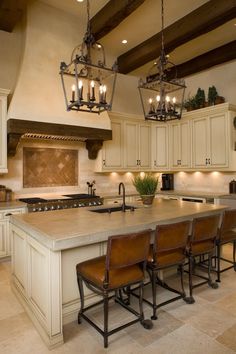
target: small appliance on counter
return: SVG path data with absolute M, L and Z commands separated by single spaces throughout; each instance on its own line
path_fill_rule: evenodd
M 232 180 L 229 184 L 229 193 L 231 194 L 235 194 L 236 192 L 236 181 L 234 180 Z
M 162 174 L 162 185 L 161 190 L 166 191 L 175 189 L 174 188 L 174 174 Z
M 12 190 L 2 185 L 0 185 L 0 202 L 7 202 L 12 200 Z

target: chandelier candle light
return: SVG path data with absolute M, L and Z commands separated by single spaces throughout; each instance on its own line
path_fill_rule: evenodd
M 115 64 L 112 68 L 106 68 L 105 58 L 105 54 L 103 46 L 95 41 L 94 37 L 91 32 L 90 17 L 89 11 L 90 9 L 89 0 L 87 0 L 87 30 L 83 39 L 83 43 L 75 47 L 72 52 L 71 61 L 68 65 L 64 62 L 61 62 L 60 69 L 60 73 L 67 111 L 75 110 L 96 113 L 100 113 L 106 110 L 111 110 L 116 81 L 117 69 Z
M 165 54 L 164 47 L 164 9 L 163 0 L 161 0 L 161 21 L 162 25 L 161 32 L 161 52 L 159 57 L 150 70 L 145 80 L 141 79 L 140 78 L 138 87 L 139 91 L 144 114 L 146 120 L 162 121 L 163 122 L 181 118 L 183 105 L 185 88 L 186 88 L 185 83 L 183 79 L 177 79 L 177 73 L 176 66 L 168 60 L 168 56 Z

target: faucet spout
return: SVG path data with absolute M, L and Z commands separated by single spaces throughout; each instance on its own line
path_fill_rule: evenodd
M 125 198 L 125 188 L 124 183 L 121 182 L 119 185 L 119 196 L 121 193 L 121 187 L 122 189 L 123 194 L 122 192 L 123 201 L 122 206 L 122 211 L 124 212 L 126 211 Z

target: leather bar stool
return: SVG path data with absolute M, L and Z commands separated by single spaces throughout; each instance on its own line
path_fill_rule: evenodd
M 193 220 L 192 227 L 192 231 L 189 242 L 187 253 L 189 268 L 188 272 L 189 274 L 189 294 L 188 303 L 194 303 L 195 301 L 193 297 L 193 289 L 207 283 L 211 287 L 215 289 L 218 288 L 218 284 L 213 281 L 211 276 L 212 266 L 212 260 L 214 256 L 215 250 L 216 239 L 218 234 L 218 229 L 220 221 L 220 214 L 214 214 L 214 215 L 196 218 Z M 197 262 L 197 258 L 195 257 L 201 258 L 201 256 L 207 256 L 207 262 L 203 265 L 207 264 L 208 276 L 195 272 L 198 265 L 201 267 L 201 262 Z M 199 283 L 193 285 L 193 276 L 196 276 L 204 280 Z M 202 268 L 205 269 L 204 265 Z
M 152 302 L 145 299 L 143 300 L 153 308 L 153 314 L 151 319 L 156 320 L 157 318 L 156 312 L 158 308 L 181 298 L 186 299 L 183 282 L 183 268 L 185 260 L 186 247 L 190 230 L 190 220 L 177 223 L 157 226 L 153 245 L 151 245 L 149 257 L 147 265 L 147 269 L 150 276 L 152 287 Z M 171 287 L 165 282 L 159 278 L 158 274 L 160 270 L 164 270 L 174 266 L 178 267 L 180 273 L 181 287 L 181 291 Z M 157 284 L 170 291 L 179 295 L 171 299 L 163 302 L 157 305 L 156 301 L 157 293 Z
M 108 239 L 106 256 L 103 256 L 88 260 L 81 263 L 77 264 L 76 269 L 81 302 L 81 307 L 78 316 L 78 323 L 81 323 L 81 318 L 83 318 L 93 326 L 104 338 L 104 348 L 108 347 L 108 337 L 118 331 L 139 321 L 145 328 L 150 329 L 153 323 L 149 320 L 144 320 L 143 307 L 143 286 L 144 274 L 149 250 L 151 230 L 146 230 L 141 232 L 115 236 L 110 236 Z M 109 331 L 108 326 L 108 303 L 111 298 L 115 298 L 116 302 L 135 315 L 137 318 L 114 329 Z M 123 288 L 128 288 L 133 285 L 139 285 L 139 313 L 129 305 L 129 296 L 128 301 L 124 301 L 123 296 L 120 296 Z M 88 310 L 103 303 L 104 319 L 104 328 L 102 329 L 95 324 L 85 313 Z M 102 296 L 102 300 L 86 307 L 84 305 L 84 297 L 83 282 L 91 290 L 97 294 Z
M 216 255 L 217 261 L 216 266 L 217 280 L 215 281 L 219 282 L 221 281 L 220 277 L 221 273 L 233 268 L 235 272 L 236 270 L 236 262 L 235 258 L 236 248 L 236 209 L 232 209 L 230 210 L 226 210 L 223 215 L 222 222 L 219 231 L 219 236 L 216 241 L 216 246 L 217 250 Z M 221 256 L 221 247 L 228 243 L 233 243 L 233 261 L 225 258 Z M 221 260 L 222 260 L 231 264 L 231 265 L 222 269 L 221 266 Z

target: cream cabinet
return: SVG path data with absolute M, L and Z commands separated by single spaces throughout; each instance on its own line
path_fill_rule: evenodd
M 123 121 L 118 119 L 113 119 L 111 123 L 112 135 L 112 139 L 113 140 L 104 142 L 104 145 L 102 151 L 102 168 L 104 171 L 107 170 L 118 170 L 123 168 L 124 166 L 123 155 Z
M 212 107 L 204 110 L 202 115 L 193 118 L 191 122 L 192 124 L 192 148 L 193 168 L 207 170 L 207 169 L 228 170 L 236 171 L 234 144 L 234 134 L 233 121 L 236 111 L 236 107 L 228 104 L 221 104 L 221 105 Z
M 168 137 L 169 128 L 168 124 L 154 124 L 153 122 L 152 129 L 152 169 L 160 171 L 167 170 L 168 170 L 169 166 L 169 135 Z
M 175 170 L 185 170 L 191 168 L 191 156 L 190 133 L 190 125 L 189 120 L 183 120 L 185 121 L 170 124 L 170 169 Z
M 9 90 L 3 89 L 0 88 L 0 173 L 6 173 L 8 172 L 7 165 L 7 97 L 10 92 Z
M 136 121 L 128 121 L 128 120 L 124 122 L 124 168 L 129 171 L 142 170 L 151 170 L 151 125 L 147 123 L 140 123 Z
M 11 249 L 10 230 L 10 217 L 11 215 L 20 214 L 26 212 L 26 208 L 24 207 L 20 207 L 20 208 L 0 210 L 0 258 L 3 258 L 11 255 Z

